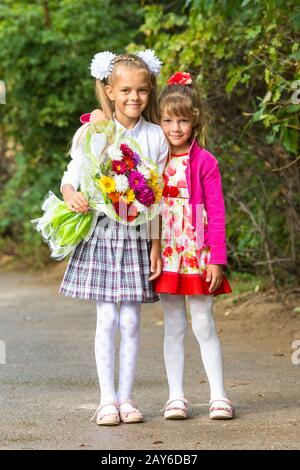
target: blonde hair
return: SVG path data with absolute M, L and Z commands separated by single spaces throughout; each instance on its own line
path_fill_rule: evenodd
M 107 95 L 105 88 L 106 84 L 112 86 L 116 78 L 116 74 L 120 66 L 128 67 L 128 69 L 136 69 L 145 70 L 149 75 L 149 83 L 151 88 L 148 102 L 146 107 L 142 114 L 147 121 L 158 124 L 159 123 L 158 116 L 157 93 L 157 86 L 156 77 L 150 71 L 146 63 L 141 58 L 134 54 L 121 54 L 114 59 L 114 63 L 112 71 L 108 78 L 102 81 L 96 79 L 95 87 L 96 89 L 96 94 L 99 104 L 107 119 L 111 119 L 114 111 L 114 104 Z
M 178 117 L 183 116 L 193 120 L 193 125 L 192 134 L 190 140 L 196 139 L 200 145 L 205 146 L 208 144 L 208 139 L 205 115 L 209 116 L 203 106 L 202 100 L 199 92 L 195 85 L 191 84 L 187 85 L 181 85 L 173 84 L 165 87 L 161 92 L 159 99 L 159 119 L 164 112 L 171 116 L 176 116 Z

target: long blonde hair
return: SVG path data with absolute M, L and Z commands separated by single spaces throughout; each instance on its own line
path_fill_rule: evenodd
M 159 99 L 159 117 L 161 117 L 162 112 L 180 117 L 181 116 L 192 118 L 193 124 L 192 134 L 190 140 L 197 139 L 198 143 L 203 146 L 208 145 L 207 122 L 206 115 L 209 119 L 209 115 L 204 108 L 200 94 L 198 90 L 194 84 L 183 85 L 173 84 L 165 87 L 161 92 Z
M 121 54 L 114 59 L 114 63 L 112 71 L 108 78 L 102 81 L 96 78 L 95 86 L 96 94 L 99 104 L 107 119 L 111 119 L 114 111 L 114 104 L 107 95 L 105 88 L 106 84 L 112 86 L 116 77 L 116 73 L 120 65 L 127 67 L 130 69 L 138 69 L 145 70 L 149 75 L 149 81 L 151 89 L 148 102 L 146 107 L 142 114 L 147 121 L 158 124 L 159 122 L 158 116 L 157 93 L 157 84 L 155 75 L 151 73 L 146 63 L 141 58 L 134 54 Z

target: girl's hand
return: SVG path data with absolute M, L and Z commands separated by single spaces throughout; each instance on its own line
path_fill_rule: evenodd
M 87 213 L 89 210 L 89 203 L 81 192 L 77 192 L 75 191 L 71 194 L 73 195 L 68 196 L 64 199 L 69 209 L 74 212 Z
M 162 271 L 162 261 L 160 253 L 160 242 L 159 244 L 158 240 L 156 244 L 154 240 L 152 240 L 152 246 L 150 256 L 151 265 L 150 268 L 151 273 L 154 273 L 149 277 L 149 281 L 151 281 L 159 277 Z
M 207 266 L 207 270 L 206 281 L 209 282 L 211 281 L 211 284 L 209 288 L 209 292 L 212 293 L 219 287 L 223 279 L 223 269 L 221 265 L 216 265 L 210 264 Z

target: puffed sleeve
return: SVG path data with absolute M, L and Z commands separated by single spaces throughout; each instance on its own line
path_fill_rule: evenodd
M 74 135 L 72 140 L 72 144 L 70 152 L 71 160 L 67 167 L 66 171 L 65 171 L 61 181 L 60 189 L 61 191 L 62 186 L 66 184 L 72 185 L 75 191 L 79 188 L 80 184 L 81 169 L 81 165 L 83 152 L 83 143 L 87 128 L 90 124 L 86 123 L 79 128 Z
M 160 135 L 159 136 L 159 154 L 157 160 L 158 171 L 161 176 L 163 172 L 167 161 L 169 151 L 169 147 L 168 142 L 161 128 L 159 128 Z

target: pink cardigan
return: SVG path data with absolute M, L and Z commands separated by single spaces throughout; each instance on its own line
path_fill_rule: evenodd
M 190 146 L 188 164 L 186 170 L 186 176 L 189 193 L 189 202 L 192 206 L 192 210 L 193 224 L 196 228 L 198 241 L 202 237 L 203 242 L 199 246 L 210 246 L 211 250 L 210 264 L 214 264 L 227 265 L 226 240 L 226 228 L 225 207 L 222 190 L 222 184 L 218 161 L 215 157 L 206 150 L 198 145 L 195 138 Z M 199 237 L 199 222 L 197 216 L 197 212 L 201 210 L 200 204 L 204 204 L 204 207 L 207 213 L 208 225 L 204 226 L 203 236 Z

